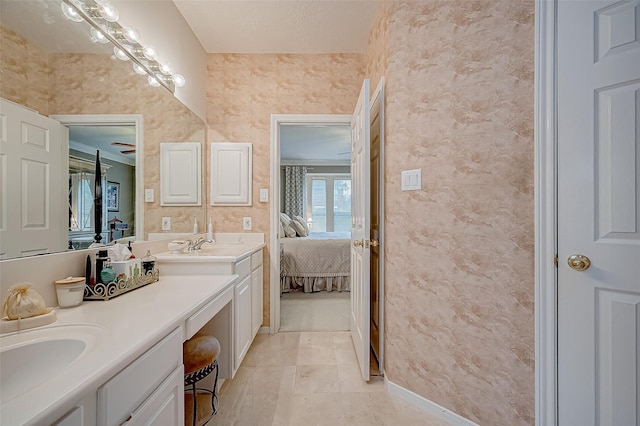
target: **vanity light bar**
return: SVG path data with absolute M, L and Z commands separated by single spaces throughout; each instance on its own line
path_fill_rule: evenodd
M 114 12 L 110 12 L 108 21 L 101 13 L 96 13 L 104 7 L 105 0 L 62 0 L 64 10 L 74 12 L 78 15 L 92 27 L 92 33 L 99 33 L 114 45 L 120 59 L 131 59 L 134 65 L 134 69 L 140 75 L 143 70 L 149 77 L 149 84 L 153 80 L 153 86 L 163 86 L 171 92 L 175 94 L 175 86 L 182 87 L 185 83 L 185 78 L 180 74 L 164 73 L 160 70 L 169 70 L 167 66 L 160 63 L 157 59 L 157 51 L 151 46 L 143 46 L 136 40 L 139 36 L 133 28 L 120 25 L 117 21 L 111 21 Z M 128 39 L 122 36 L 126 34 L 134 36 Z M 117 17 L 117 11 L 114 7 L 109 6 L 114 9 Z M 137 34 L 131 34 L 133 29 Z M 74 22 L 81 22 L 73 18 Z

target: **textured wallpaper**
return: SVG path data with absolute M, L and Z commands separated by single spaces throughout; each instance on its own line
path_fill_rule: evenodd
M 211 54 L 208 59 L 207 114 L 208 142 L 249 142 L 253 144 L 253 205 L 249 207 L 208 207 L 213 214 L 215 232 L 242 232 L 242 216 L 252 216 L 252 232 L 264 232 L 265 241 L 269 241 L 269 203 L 259 203 L 259 188 L 270 188 L 270 126 L 271 114 L 352 114 L 364 76 L 364 55 L 335 54 L 327 55 L 260 55 L 238 54 Z M 267 245 L 264 251 L 264 325 L 269 325 L 269 283 L 270 259 Z
M 482 425 L 534 425 L 534 305 L 533 105 L 534 1 L 474 1 L 454 0 L 450 1 L 387 1 L 372 34 L 366 67 L 373 75 L 386 64 L 386 188 L 386 293 L 386 373 L 390 380 Z M 422 169 L 422 191 L 400 192 L 401 170 Z
M 0 27 L 0 67 L 0 96 L 39 111 L 42 115 L 65 114 L 144 114 L 144 176 L 145 188 L 155 189 L 155 202 L 145 204 L 145 239 L 149 232 L 161 232 L 161 216 L 172 216 L 172 232 L 192 232 L 193 215 L 197 215 L 199 221 L 204 227 L 206 203 L 199 207 L 160 207 L 159 160 L 159 143 L 164 142 L 204 142 L 206 134 L 204 122 L 167 91 L 163 88 L 149 87 L 146 79 L 134 73 L 130 63 L 115 60 L 107 55 L 79 54 L 48 54 L 12 31 Z M 203 155 L 203 194 L 206 190 L 206 170 Z M 203 151 L 207 145 L 203 143 Z
M 35 110 L 44 116 L 49 115 L 49 66 L 48 57 L 45 52 L 11 30 L 0 26 L 0 97 L 7 99 Z

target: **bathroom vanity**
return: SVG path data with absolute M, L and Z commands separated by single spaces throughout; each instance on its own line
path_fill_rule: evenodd
M 58 320 L 50 326 L 3 335 L 0 339 L 2 350 L 3 390 L 0 403 L 0 424 L 15 425 L 54 424 L 65 425 L 128 425 L 147 424 L 154 419 L 165 424 L 183 424 L 184 418 L 182 359 L 182 343 L 210 322 L 220 329 L 233 330 L 233 303 L 237 275 L 192 275 L 188 276 L 162 275 L 160 281 L 111 300 L 86 302 L 74 308 L 57 310 Z M 15 382 L 30 383 L 12 393 L 5 386 Z M 218 336 L 222 346 L 230 347 L 233 342 L 226 336 Z M 63 351 L 57 359 L 55 348 L 78 347 L 75 351 Z M 9 363 L 19 364 L 19 377 L 10 377 L 11 371 L 17 368 Z M 45 356 L 40 363 L 38 356 Z M 15 356 L 9 354 L 16 349 Z
M 168 252 L 156 254 L 158 266 L 162 271 L 163 275 L 180 276 L 187 277 L 191 275 L 239 275 L 234 287 L 233 311 L 234 319 L 233 345 L 231 354 L 226 354 L 233 360 L 231 373 L 221 370 L 222 378 L 233 378 L 263 322 L 263 252 L 264 242 L 250 241 L 238 242 L 218 242 L 212 245 L 205 245 L 202 249 L 189 252 L 185 251 L 177 254 Z M 211 330 L 217 335 L 216 330 Z

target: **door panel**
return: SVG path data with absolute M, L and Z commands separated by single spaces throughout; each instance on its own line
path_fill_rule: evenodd
M 640 1 L 558 1 L 558 12 L 558 323 L 558 416 L 560 425 L 640 425 L 637 411 L 640 382 L 639 374 L 640 316 L 638 310 L 640 299 L 640 111 Z M 590 258 L 591 266 L 584 271 L 569 266 L 568 257 L 575 254 L 581 254 Z
M 351 288 L 350 297 L 351 301 L 350 324 L 351 333 L 362 376 L 365 380 L 369 380 L 370 332 L 370 253 L 369 248 L 370 226 L 370 195 L 369 191 L 370 177 L 370 121 L 369 80 L 365 80 L 363 84 L 351 123 L 352 133 L 351 162 L 352 184 L 351 262 Z
M 0 209 L 0 257 L 12 258 L 22 256 L 64 251 L 67 247 L 68 212 L 67 208 L 68 184 L 68 133 L 66 128 L 57 121 L 20 106 L 0 99 L 0 187 L 2 202 Z M 20 200 L 10 204 L 7 200 Z

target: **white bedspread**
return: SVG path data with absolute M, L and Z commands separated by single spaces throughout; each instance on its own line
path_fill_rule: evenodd
M 327 290 L 349 290 L 350 264 L 350 232 L 342 233 L 312 233 L 309 237 L 287 238 L 281 238 L 280 243 L 283 247 L 281 260 L 282 266 L 283 291 L 288 291 L 291 287 L 300 286 L 307 292 Z

